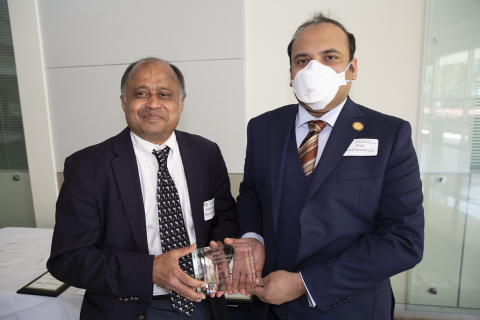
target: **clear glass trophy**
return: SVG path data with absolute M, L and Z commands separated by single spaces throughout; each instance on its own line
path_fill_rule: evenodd
M 255 260 L 254 259 L 252 242 L 248 239 L 242 239 L 231 246 L 217 242 L 217 246 L 198 248 L 192 252 L 192 257 L 195 275 L 195 279 L 204 282 L 206 286 L 197 288 L 197 292 L 207 295 L 221 291 L 231 290 L 231 286 L 238 283 L 246 288 L 253 288 L 256 278 Z

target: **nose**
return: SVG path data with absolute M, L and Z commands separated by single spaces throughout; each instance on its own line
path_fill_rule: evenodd
M 160 101 L 156 95 L 152 94 L 149 98 L 146 104 L 146 108 L 147 107 L 151 109 L 156 109 L 160 107 L 161 106 Z

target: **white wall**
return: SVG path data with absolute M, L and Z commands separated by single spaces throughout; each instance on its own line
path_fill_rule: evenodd
M 351 32 L 355 35 L 357 41 L 358 79 L 353 83 L 351 97 L 355 102 L 384 113 L 396 116 L 408 121 L 412 124 L 414 141 L 416 143 L 419 123 L 419 107 L 422 73 L 426 0 L 387 1 L 379 0 L 325 0 L 321 1 L 309 0 L 297 0 L 293 2 L 285 0 L 269 1 L 245 0 L 246 67 L 247 73 L 247 120 L 265 112 L 296 101 L 289 86 L 289 62 L 287 52 L 287 46 L 297 27 L 311 16 L 314 11 L 332 12 L 337 19 Z
M 350 96 L 355 102 L 384 113 L 399 117 L 410 122 L 413 130 L 413 141 L 416 146 L 420 122 L 419 115 L 421 94 L 425 21 L 427 0 L 388 1 L 380 0 L 325 0 L 321 1 L 309 0 L 288 1 L 284 0 L 269 1 L 245 0 L 246 73 L 247 93 L 247 120 L 265 112 L 296 101 L 289 86 L 289 62 L 287 52 L 287 46 L 297 27 L 311 16 L 314 11 L 332 12 L 334 17 L 344 24 L 347 29 L 355 35 L 357 42 L 358 78 L 353 84 Z M 405 272 L 392 278 L 392 284 L 397 302 L 406 303 L 408 278 Z
M 75 151 L 100 142 L 120 132 L 126 125 L 120 102 L 120 79 L 129 63 L 147 56 L 154 56 L 166 59 L 178 66 L 185 75 L 187 96 L 178 129 L 201 135 L 218 143 L 223 153 L 229 172 L 243 172 L 246 118 L 245 103 L 244 28 L 243 0 L 176 1 L 85 0 L 81 1 L 43 0 L 39 2 L 39 12 L 43 41 L 48 88 L 50 100 L 55 159 L 57 170 L 62 172 L 64 159 Z

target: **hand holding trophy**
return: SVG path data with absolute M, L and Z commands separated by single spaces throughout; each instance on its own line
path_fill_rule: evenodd
M 198 248 L 192 252 L 192 257 L 195 275 L 195 279 L 204 282 L 206 286 L 197 288 L 197 292 L 210 295 L 218 292 L 223 294 L 227 290 L 230 294 L 233 288 L 249 289 L 255 287 L 256 274 L 255 261 L 252 244 L 250 239 L 241 239 L 241 241 L 236 241 L 232 245 L 228 245 L 212 241 L 210 247 Z

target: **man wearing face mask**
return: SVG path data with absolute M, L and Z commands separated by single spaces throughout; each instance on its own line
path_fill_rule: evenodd
M 376 319 L 380 320 L 393 319 L 394 300 L 389 278 L 416 265 L 422 259 L 424 222 L 422 203 L 423 199 L 417 159 L 411 140 L 411 127 L 406 121 L 371 110 L 352 101 L 348 95 L 358 71 L 355 54 L 355 38 L 340 23 L 321 14 L 317 14 L 298 28 L 288 47 L 291 69 L 291 85 L 300 104 L 281 107 L 252 119 L 248 126 L 248 139 L 244 175 L 237 206 L 241 238 L 254 238 L 254 249 L 257 266 L 257 287 L 247 291 L 254 296 L 251 311 L 251 319 Z

